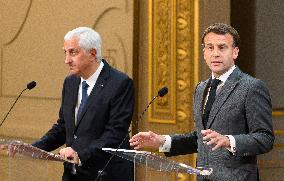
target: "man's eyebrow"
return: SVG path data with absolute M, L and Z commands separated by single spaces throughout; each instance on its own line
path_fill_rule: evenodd
M 66 49 L 63 47 L 62 49 L 65 51 L 72 51 L 77 49 L 75 48 L 70 48 Z
M 229 46 L 225 43 L 219 43 L 221 44 L 216 44 L 219 46 Z
M 205 45 L 213 45 L 213 43 L 205 43 Z

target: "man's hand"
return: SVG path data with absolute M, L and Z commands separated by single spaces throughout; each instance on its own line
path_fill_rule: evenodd
M 132 137 L 129 141 L 130 142 L 130 146 L 134 147 L 135 150 L 145 147 L 149 147 L 157 149 L 162 145 L 163 145 L 165 141 L 165 137 L 163 135 L 159 135 L 150 131 L 146 132 L 140 132 Z
M 212 151 L 213 151 L 219 148 L 223 147 L 227 149 L 230 149 L 230 142 L 228 137 L 220 134 L 218 132 L 208 129 L 206 130 L 201 130 L 201 134 L 203 135 L 203 142 L 204 140 L 205 144 L 213 146 L 212 147 Z
M 73 161 L 73 163 L 78 164 L 80 164 L 80 160 L 78 155 L 77 152 L 70 147 L 68 147 L 61 149 L 59 152 L 60 156 L 61 156 L 66 159 Z
M 17 152 L 17 147 L 15 145 L 9 144 L 10 145 L 6 144 L 2 144 L 4 145 L 0 145 L 0 150 L 7 150 L 7 155 L 11 157 L 14 157 Z
M 0 146 L 0 150 L 4 150 L 7 149 L 7 145 L 1 144 Z

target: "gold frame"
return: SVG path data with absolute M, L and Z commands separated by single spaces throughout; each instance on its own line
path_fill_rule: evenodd
M 149 85 L 148 90 L 148 100 L 151 100 L 155 96 L 157 91 L 162 87 L 167 86 L 162 84 L 160 88 L 156 83 L 158 81 L 157 79 L 153 80 L 153 78 L 157 77 L 159 73 L 158 74 L 158 69 L 157 62 L 152 62 L 156 60 L 157 56 L 157 52 L 152 48 L 157 46 L 157 42 L 153 40 L 157 30 L 157 28 L 152 26 L 155 19 L 155 14 L 153 14 L 153 10 L 154 6 L 153 7 L 154 0 L 149 0 L 149 12 L 148 16 L 149 20 L 148 39 L 148 81 Z M 168 103 L 166 109 L 165 106 L 160 106 L 158 101 L 154 102 L 149 110 L 148 115 L 148 122 L 166 123 L 175 124 L 176 122 L 175 116 L 176 110 L 176 93 L 175 95 L 171 89 L 165 97 L 161 98 L 163 103 L 161 104 Z M 171 49 L 170 55 L 171 55 L 169 64 L 172 65 L 170 69 L 170 77 L 167 83 L 170 83 L 170 89 L 176 87 L 175 79 L 176 65 L 175 55 L 176 43 L 170 45 Z M 176 13 L 176 2 L 173 0 L 171 0 L 172 6 L 175 9 L 171 13 L 171 24 L 175 25 Z M 175 42 L 175 36 L 176 38 L 175 32 L 176 26 L 171 26 L 170 36 L 171 42 Z M 156 118 L 154 114 L 167 114 L 167 117 L 171 117 L 170 119 L 166 119 Z M 161 62 L 161 65 L 168 62 Z M 152 70 L 152 66 L 153 68 L 155 70 Z
M 148 121 L 151 122 L 167 124 L 176 124 L 179 120 L 183 122 L 190 119 L 192 99 L 187 98 L 193 96 L 195 86 L 199 80 L 199 9 L 199 5 L 198 1 L 181 1 L 175 0 L 159 1 L 149 0 L 148 9 L 148 23 L 149 21 L 148 30 L 148 100 L 151 100 L 156 94 L 159 89 L 164 86 L 169 86 L 169 92 L 166 96 L 155 101 L 148 111 Z M 158 14 L 161 5 L 166 5 L 162 12 L 170 12 L 164 17 L 160 17 L 162 13 Z M 194 14 L 186 10 L 182 9 L 185 5 L 191 5 Z M 180 76 L 180 69 L 182 69 L 184 75 Z M 191 95 L 186 97 L 186 100 L 183 100 L 186 95 Z M 187 73 L 185 69 L 190 69 Z M 192 47 L 193 51 L 191 53 L 190 51 Z M 180 40 L 184 37 L 184 41 Z M 184 60 L 185 56 L 188 60 Z M 189 128 L 193 128 L 193 124 Z M 165 31 L 164 27 L 168 28 Z M 183 90 L 187 87 L 186 91 Z M 180 63 L 182 59 L 183 63 Z M 193 22 L 191 27 L 191 22 Z

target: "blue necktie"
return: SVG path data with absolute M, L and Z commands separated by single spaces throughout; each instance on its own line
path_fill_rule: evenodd
M 83 81 L 82 84 L 82 97 L 79 109 L 78 108 L 77 119 L 81 116 L 81 114 L 86 102 L 87 102 L 88 94 L 87 95 L 87 90 L 89 86 L 86 82 L 87 81 Z

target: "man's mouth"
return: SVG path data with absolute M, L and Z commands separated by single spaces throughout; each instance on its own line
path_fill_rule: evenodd
M 214 65 L 218 65 L 222 63 L 221 61 L 212 61 L 211 64 Z

